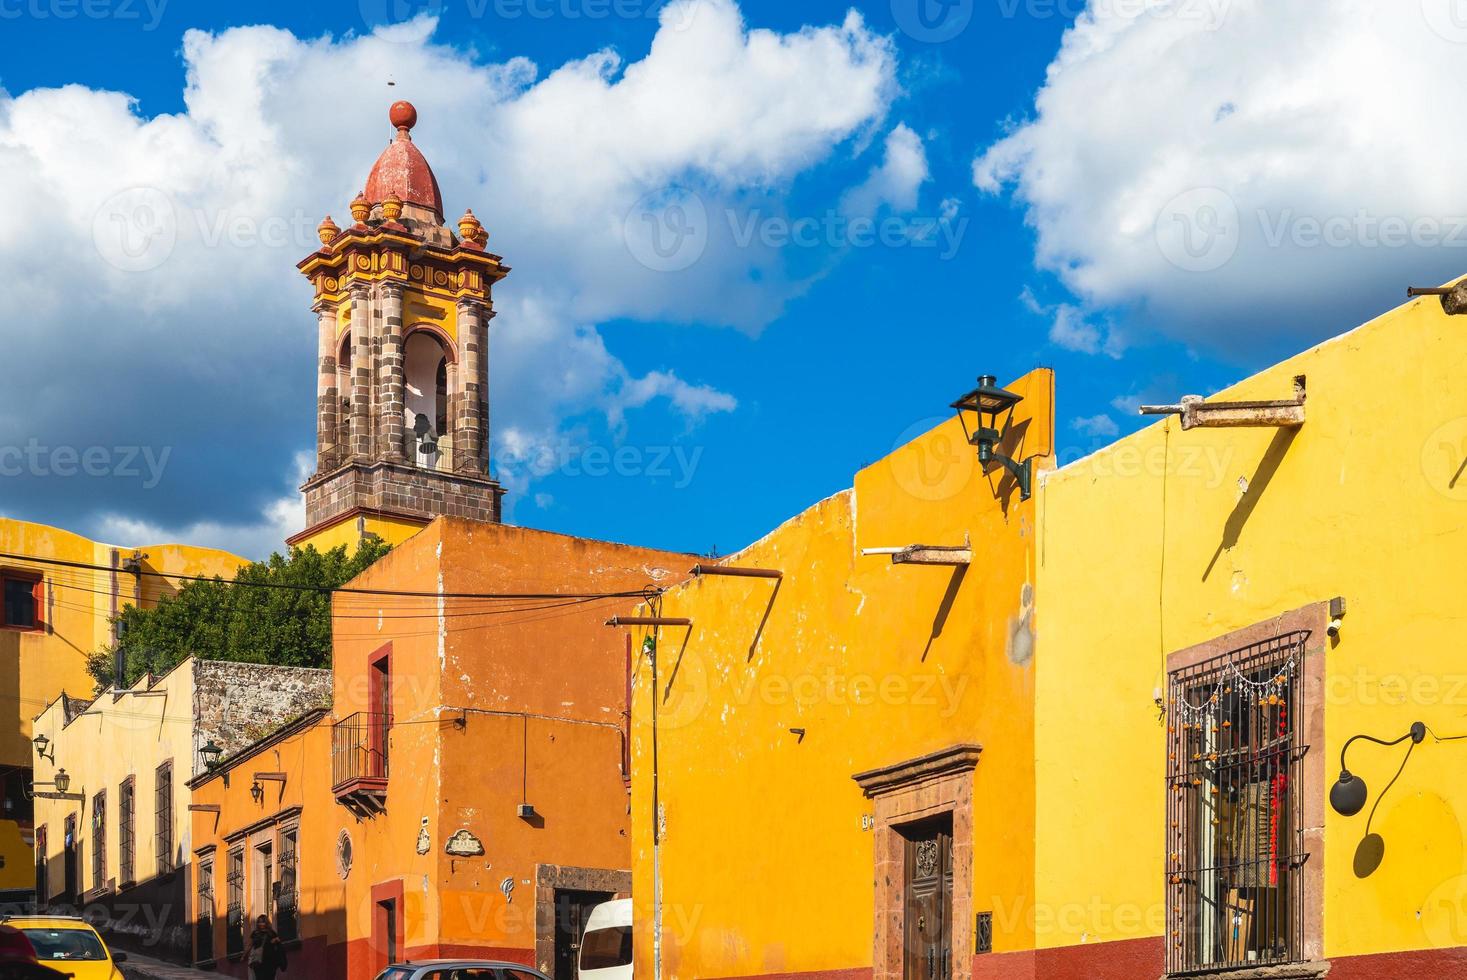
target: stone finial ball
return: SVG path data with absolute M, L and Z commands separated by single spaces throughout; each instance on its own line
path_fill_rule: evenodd
M 396 128 L 409 130 L 415 126 L 417 119 L 417 111 L 411 103 L 406 101 L 398 101 L 391 105 L 389 112 L 390 123 Z

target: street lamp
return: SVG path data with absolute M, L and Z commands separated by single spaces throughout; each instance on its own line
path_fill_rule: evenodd
M 1019 488 L 1021 499 L 1027 500 L 1032 493 L 1033 458 L 1020 462 L 995 450 L 1007 432 L 1012 421 L 1013 407 L 1023 400 L 1022 396 L 998 387 L 994 375 L 983 375 L 978 378 L 978 387 L 959 398 L 951 406 L 957 413 L 970 444 L 977 448 L 980 464 L 986 469 L 992 463 L 997 463 L 1012 474 Z M 973 424 L 970 429 L 968 413 L 973 415 Z
M 1406 734 L 1396 739 L 1388 741 L 1364 734 L 1355 735 L 1346 741 L 1341 752 L 1341 775 L 1331 789 L 1329 796 L 1331 807 L 1342 816 L 1353 816 L 1363 808 L 1368 798 L 1368 789 L 1363 778 L 1351 773 L 1345 765 L 1345 753 L 1353 742 L 1363 739 L 1387 747 L 1395 746 L 1409 739 L 1412 743 L 1412 749 L 1423 741 L 1427 733 L 1426 725 L 1419 721 L 1413 723 Z
M 258 780 L 251 783 L 250 792 L 253 801 L 258 805 L 262 805 L 265 793 L 263 786 Z
M 53 778 L 53 784 L 58 792 L 63 794 L 68 791 L 70 784 L 70 777 L 66 772 L 64 768 L 57 770 Z
M 207 768 L 212 769 L 217 766 L 224 750 L 211 739 L 208 743 L 200 749 L 200 754 Z
M 54 763 L 54 747 L 50 747 L 50 740 L 45 734 L 38 734 L 32 740 L 38 757 L 50 761 Z

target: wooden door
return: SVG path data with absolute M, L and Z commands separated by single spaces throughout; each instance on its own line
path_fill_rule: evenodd
M 951 815 L 905 829 L 905 915 L 904 980 L 948 980 L 951 976 L 952 942 L 952 892 L 953 876 Z

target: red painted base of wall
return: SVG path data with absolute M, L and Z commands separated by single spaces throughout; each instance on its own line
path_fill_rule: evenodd
M 1164 975 L 1164 941 L 1156 938 L 1061 948 L 974 956 L 972 980 L 1156 980 Z M 1448 948 L 1332 959 L 1328 980 L 1396 980 L 1413 977 L 1423 980 L 1467 980 L 1467 947 Z M 870 980 L 871 968 L 787 974 L 768 974 L 742 978 L 724 977 L 717 980 Z

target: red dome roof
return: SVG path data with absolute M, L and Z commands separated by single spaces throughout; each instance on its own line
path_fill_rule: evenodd
M 435 177 L 426 159 L 410 138 L 410 129 L 416 122 L 416 110 L 409 102 L 397 102 L 390 108 L 389 116 L 397 131 L 396 137 L 382 153 L 373 166 L 365 185 L 365 197 L 375 205 L 394 195 L 405 203 L 426 207 L 432 210 L 440 222 L 444 219 L 441 193 Z

